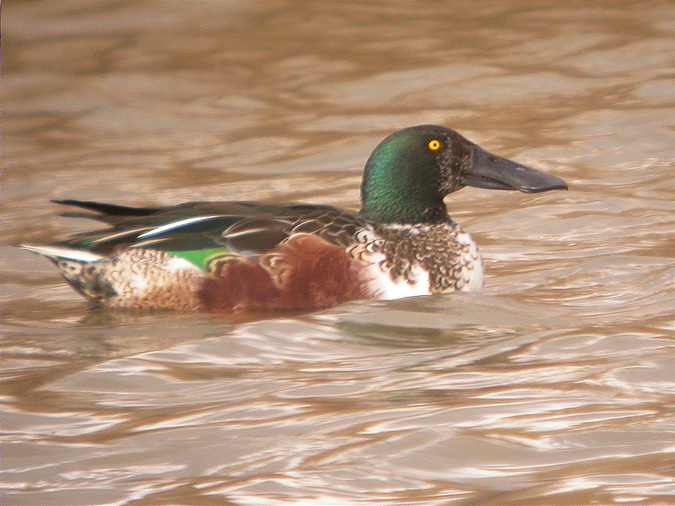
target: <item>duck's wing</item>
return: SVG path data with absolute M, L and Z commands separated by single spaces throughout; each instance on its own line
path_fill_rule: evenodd
M 66 199 L 60 200 L 56 199 L 51 202 L 62 205 L 75 207 L 95 212 L 93 213 L 67 212 L 62 214 L 67 217 L 79 217 L 88 218 L 109 223 L 114 223 L 115 221 L 134 216 L 146 216 L 154 214 L 161 210 L 161 208 L 144 208 L 123 206 L 119 205 L 92 201 L 85 201 L 70 199 Z
M 103 255 L 107 255 L 128 248 L 154 249 L 197 259 L 221 254 L 251 256 L 263 254 L 270 251 L 292 235 L 301 233 L 317 235 L 329 243 L 345 247 L 353 243 L 356 232 L 364 226 L 363 219 L 332 207 L 307 204 L 274 205 L 249 202 L 193 202 L 165 208 L 136 208 L 96 202 L 65 200 L 57 203 L 78 207 L 95 213 L 84 213 L 87 217 L 108 223 L 111 227 L 77 235 L 58 245 Z M 66 216 L 83 216 L 83 213 L 74 214 L 65 213 Z

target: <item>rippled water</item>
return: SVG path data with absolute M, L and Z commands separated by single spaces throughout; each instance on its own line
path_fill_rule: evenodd
M 0 280 L 2 505 L 319 505 L 398 504 L 404 505 L 675 504 L 675 180 L 673 176 L 675 108 L 675 8 L 671 1 L 528 2 L 524 1 L 341 3 L 282 1 L 143 2 L 62 0 L 9 3 L 3 11 L 4 66 L 0 86 L 2 139 Z M 70 197 L 144 205 L 203 199 L 301 200 L 357 208 L 361 167 L 371 148 L 386 134 L 399 127 L 429 122 L 452 126 L 488 149 L 565 177 L 571 191 L 532 195 L 466 189 L 447 200 L 452 214 L 480 243 L 489 275 L 484 292 L 350 304 L 317 313 L 239 322 L 209 315 L 139 314 L 88 310 L 45 261 L 11 246 L 19 242 L 42 242 L 92 227 L 90 223 L 60 218 L 48 199 Z

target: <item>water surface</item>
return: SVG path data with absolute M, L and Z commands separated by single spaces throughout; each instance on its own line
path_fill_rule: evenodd
M 675 259 L 675 196 L 673 127 L 675 123 L 673 4 L 666 1 L 528 2 L 524 1 L 341 3 L 282 1 L 61 1 L 14 2 L 4 7 L 4 66 L 0 84 L 2 143 L 0 183 L 0 353 L 3 505 L 318 505 L 399 504 L 403 505 L 668 504 L 675 503 Z M 63 283 L 48 262 L 11 247 L 20 242 L 44 242 L 92 227 L 90 222 L 62 219 L 48 199 L 71 197 L 143 205 L 227 199 L 296 200 L 357 208 L 361 168 L 374 144 L 394 129 L 424 122 L 452 126 L 486 148 L 566 178 L 571 191 L 529 195 L 466 189 L 447 199 L 452 216 L 478 240 L 486 262 L 487 286 L 481 293 L 350 304 L 317 313 L 237 321 L 214 315 L 139 314 L 91 310 Z

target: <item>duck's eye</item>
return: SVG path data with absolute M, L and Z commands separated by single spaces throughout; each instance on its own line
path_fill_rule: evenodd
M 432 139 L 427 145 L 428 149 L 433 152 L 440 150 L 442 146 L 442 142 L 436 139 Z

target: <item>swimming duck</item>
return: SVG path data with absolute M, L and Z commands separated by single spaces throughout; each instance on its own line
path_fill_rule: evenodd
M 171 207 L 141 208 L 78 200 L 58 200 L 54 202 L 93 212 L 77 213 L 108 224 L 108 228 L 75 236 L 52 246 L 21 245 L 26 249 L 43 255 L 55 263 L 68 283 L 91 302 L 114 308 L 234 311 L 282 310 L 322 308 L 357 299 L 392 299 L 420 295 L 481 289 L 483 282 L 483 265 L 476 243 L 449 217 L 443 197 L 467 186 L 535 193 L 568 188 L 564 180 L 487 152 L 453 130 L 441 126 L 423 125 L 402 129 L 388 136 L 377 146 L 365 164 L 361 190 L 362 209 L 356 214 L 323 205 L 295 204 L 278 205 L 249 202 L 191 202 Z

